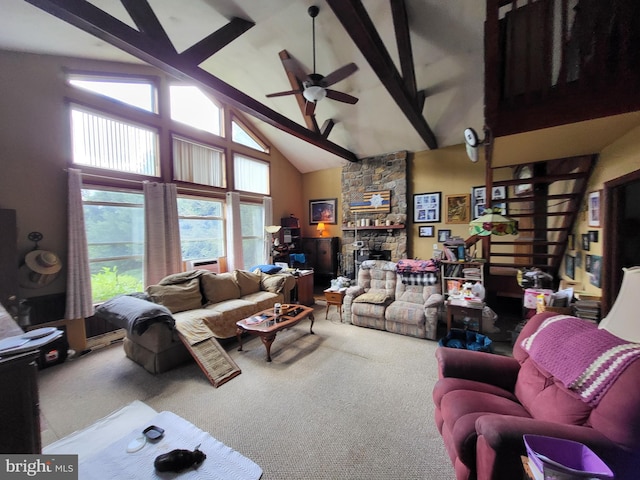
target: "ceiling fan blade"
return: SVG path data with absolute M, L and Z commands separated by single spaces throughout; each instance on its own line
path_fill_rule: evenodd
M 308 74 L 304 71 L 296 60 L 292 58 L 281 59 L 283 65 L 287 71 L 293 73 L 297 79 L 301 82 L 307 81 Z
M 273 97 L 276 97 L 290 95 L 296 94 L 300 94 L 303 92 L 300 90 L 289 90 L 291 91 L 286 91 L 278 92 L 270 94 L 268 94 L 265 96 L 269 98 Z
M 353 104 L 357 103 L 359 99 L 346 93 L 333 90 L 329 89 L 326 89 L 326 97 L 331 99 L 345 103 Z
M 316 105 L 316 102 L 311 101 L 307 101 L 305 105 L 305 113 L 304 111 L 305 116 L 311 116 L 314 114 Z
M 346 78 L 359 69 L 355 63 L 349 63 L 324 77 L 324 82 L 327 87 L 332 85 Z

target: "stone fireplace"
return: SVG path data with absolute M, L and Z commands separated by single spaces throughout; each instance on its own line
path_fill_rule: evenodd
M 341 180 L 343 219 L 342 258 L 342 269 L 345 276 L 354 278 L 357 266 L 362 261 L 368 259 L 389 259 L 394 262 L 407 257 L 407 233 L 405 225 L 407 218 L 407 151 L 401 151 L 378 156 L 365 158 L 357 162 L 350 163 L 343 167 Z M 390 212 L 352 212 L 351 204 L 368 192 L 390 191 Z M 363 220 L 367 225 L 362 225 Z

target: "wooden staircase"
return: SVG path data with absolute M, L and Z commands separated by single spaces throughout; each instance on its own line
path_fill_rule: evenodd
M 596 154 L 538 162 L 532 164 L 492 168 L 487 164 L 487 202 L 490 202 L 490 193 L 494 187 L 506 187 L 507 199 L 496 200 L 493 204 L 506 202 L 507 216 L 518 221 L 519 234 L 515 236 L 494 236 L 482 237 L 482 253 L 487 262 L 485 275 L 487 292 L 497 296 L 522 296 L 522 290 L 516 280 L 517 270 L 524 268 L 537 268 L 552 275 L 558 281 L 560 267 L 568 246 L 569 238 L 579 214 L 586 213 L 583 207 L 589 178 L 597 160 Z

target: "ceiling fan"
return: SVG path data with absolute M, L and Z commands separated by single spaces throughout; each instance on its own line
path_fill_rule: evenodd
M 295 60 L 291 58 L 282 60 L 285 69 L 293 74 L 302 84 L 302 90 L 298 89 L 274 93 L 266 95 L 268 97 L 274 97 L 298 94 L 302 94 L 306 100 L 304 115 L 312 116 L 315 111 L 316 103 L 326 97 L 343 103 L 354 104 L 358 102 L 358 98 L 345 93 L 330 89 L 328 87 L 345 79 L 359 69 L 354 63 L 347 64 L 329 74 L 324 76 L 316 72 L 315 25 L 315 17 L 319 14 L 319 9 L 316 5 L 308 8 L 308 13 L 312 19 L 313 61 L 313 73 L 307 74 L 305 72 Z

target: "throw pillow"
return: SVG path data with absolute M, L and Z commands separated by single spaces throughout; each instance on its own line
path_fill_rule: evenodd
M 202 289 L 205 297 L 208 302 L 213 304 L 228 300 L 240 298 L 240 290 L 232 274 L 232 273 L 227 272 L 219 274 L 211 273 L 206 273 L 201 276 Z
M 260 283 L 261 289 L 273 293 L 280 293 L 283 291 L 287 278 L 285 275 L 274 275 L 262 274 Z
M 165 306 L 173 313 L 201 308 L 202 304 L 202 296 L 200 292 L 199 282 L 196 278 L 190 281 L 175 285 L 151 285 L 147 287 L 146 291 L 154 302 Z
M 175 321 L 171 314 L 170 310 L 166 307 L 134 296 L 121 295 L 107 300 L 96 308 L 95 315 L 113 324 L 130 332 L 140 335 L 145 332 L 151 324 L 160 322 L 165 323 L 172 327 L 175 325 Z
M 261 275 L 246 271 L 242 270 L 235 270 L 233 273 L 235 279 L 240 289 L 240 296 L 244 296 L 250 294 L 255 293 L 260 291 L 260 285 Z
M 257 273 L 256 270 L 258 270 L 263 273 L 268 274 L 273 274 L 278 273 L 281 269 L 282 271 L 282 267 L 275 265 L 257 265 L 249 269 L 252 272 Z
M 381 304 L 386 304 L 389 300 L 389 296 L 384 292 L 375 292 L 369 291 L 357 297 L 352 301 L 355 303 L 362 303 Z

